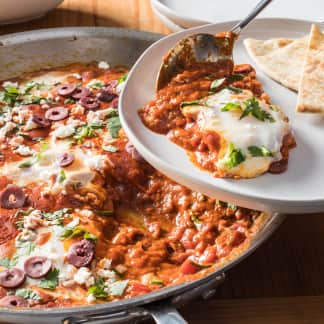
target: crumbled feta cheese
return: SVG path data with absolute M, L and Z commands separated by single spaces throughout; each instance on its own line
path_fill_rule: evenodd
M 123 266 L 125 265 L 120 264 L 115 267 L 116 271 L 117 271 L 122 274 L 126 272 L 127 271 L 127 267 Z
M 7 112 L 2 113 L 1 117 L 0 115 L 0 125 L 3 125 L 7 122 L 9 122 L 13 120 L 12 114 L 10 111 Z
M 103 69 L 109 69 L 110 67 L 110 66 L 107 62 L 103 61 L 100 61 L 98 64 L 98 68 Z
M 108 108 L 106 109 L 94 111 L 89 111 L 87 115 L 87 122 L 94 122 L 92 123 L 99 122 L 105 120 L 105 118 L 112 112 L 116 110 L 112 108 Z
M 53 133 L 53 136 L 57 138 L 62 138 L 60 139 L 66 138 L 72 136 L 75 132 L 75 126 L 72 124 L 65 124 L 67 125 L 62 125 L 57 128 Z
M 38 125 L 33 121 L 32 116 L 30 116 L 27 121 L 25 126 L 24 127 L 24 131 L 27 131 L 38 128 Z
M 74 280 L 77 284 L 82 285 L 86 285 L 84 286 L 89 287 L 95 283 L 95 280 L 91 272 L 88 268 L 84 267 L 82 267 L 78 269 L 74 276 Z
M 75 77 L 76 79 L 80 79 L 83 77 L 78 73 L 73 73 L 71 76 Z
M 25 145 L 21 145 L 23 144 L 19 145 L 14 151 L 16 153 L 22 156 L 29 156 L 34 154 L 35 152 L 34 150 L 29 147 Z
M 100 264 L 102 268 L 107 270 L 111 268 L 112 260 L 107 258 L 104 258 L 100 260 Z
M 43 109 L 49 109 L 50 108 L 50 104 L 49 106 L 46 102 L 45 104 L 42 104 L 41 107 Z
M 12 122 L 8 122 L 1 128 L 0 129 L 0 142 L 4 141 L 5 139 L 6 134 L 10 132 L 11 130 L 15 129 L 16 125 L 16 124 Z
M 105 279 L 110 279 L 115 280 L 116 278 L 116 273 L 114 271 L 110 270 L 101 269 L 97 271 L 98 276 L 99 276 Z
M 96 297 L 92 294 L 89 294 L 86 299 L 88 303 L 94 303 L 96 301 Z
M 85 164 L 90 168 L 91 168 L 100 172 L 103 171 L 106 167 L 106 156 L 104 155 L 96 155 L 92 156 L 89 156 L 89 158 L 85 160 Z
M 24 228 L 31 230 L 34 230 L 41 225 L 42 225 L 43 221 L 42 216 L 42 212 L 39 210 L 34 210 L 28 215 L 24 217 Z
M 142 275 L 141 279 L 141 283 L 144 285 L 146 285 L 150 284 L 151 280 L 154 278 L 154 274 L 152 273 L 147 273 L 143 275 Z
M 6 81 L 2 83 L 2 86 L 5 88 L 18 88 L 18 82 L 16 82 Z
M 105 86 L 103 85 L 105 85 L 103 81 L 97 79 L 93 79 L 85 86 L 88 88 L 92 88 L 99 89 L 103 87 Z
M 24 140 L 23 136 L 13 136 L 15 137 L 11 138 L 9 143 L 12 148 L 16 148 L 21 144 L 23 144 Z
M 86 210 L 82 210 L 79 212 L 81 216 L 87 217 L 91 217 L 95 215 L 94 214 L 91 210 L 85 209 Z
M 78 104 L 76 105 L 74 107 L 73 106 L 71 110 L 71 114 L 72 116 L 77 115 L 83 115 L 85 111 L 85 108 Z

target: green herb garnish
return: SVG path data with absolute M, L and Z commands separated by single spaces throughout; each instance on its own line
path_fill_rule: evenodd
M 60 237 L 62 239 L 70 239 L 79 236 L 83 236 L 83 238 L 91 240 L 97 240 L 97 236 L 79 227 L 66 227 Z
M 245 76 L 242 74 L 233 74 L 231 75 L 227 78 L 231 81 L 238 81 L 243 80 Z
M 88 123 L 88 124 L 77 127 L 76 131 L 73 137 L 76 140 L 77 144 L 82 144 L 85 138 L 92 138 L 97 136 L 97 130 L 102 128 L 104 125 L 100 123 Z
M 62 168 L 61 170 L 58 178 L 58 182 L 61 183 L 65 181 L 66 179 L 66 175 L 64 170 Z
M 272 152 L 265 147 L 263 146 L 259 147 L 255 146 L 249 146 L 248 149 L 249 153 L 254 157 L 272 157 L 275 155 Z
M 223 85 L 226 80 L 226 78 L 220 78 L 222 79 L 217 79 L 211 82 L 210 89 L 210 90 L 214 91 L 218 89 L 219 87 Z
M 227 86 L 226 88 L 231 91 L 235 93 L 241 93 L 244 91 L 242 89 L 232 86 Z
M 18 99 L 19 93 L 19 92 L 18 88 L 14 87 L 5 87 L 3 91 L 0 91 L 0 101 L 2 101 L 9 105 L 9 106 L 13 106 Z
M 240 104 L 232 103 L 227 103 L 226 105 L 221 108 L 221 112 L 228 112 L 226 111 L 241 109 L 241 108 Z
M 154 278 L 149 282 L 152 284 L 160 285 L 163 286 L 164 284 L 163 280 L 162 280 L 158 278 Z
M 9 268 L 11 265 L 11 260 L 8 258 L 4 258 L 0 259 L 0 266 L 7 268 Z
M 49 271 L 45 278 L 41 279 L 39 286 L 40 288 L 53 290 L 54 289 L 58 286 L 59 282 L 59 270 L 55 268 Z
M 181 109 L 186 106 L 189 106 L 202 105 L 202 102 L 199 100 L 196 100 L 192 101 L 185 101 L 180 103 L 180 109 Z
M 63 226 L 63 222 L 65 215 L 66 214 L 70 213 L 71 209 L 69 208 L 63 208 L 63 209 L 55 211 L 56 212 L 42 212 L 42 217 L 46 219 L 48 221 L 53 225 Z
M 233 168 L 241 163 L 245 161 L 245 157 L 241 149 L 236 149 L 233 143 L 230 143 L 229 148 L 229 153 L 227 159 L 222 163 L 229 168 Z
M 126 81 L 126 80 L 128 76 L 128 72 L 125 73 L 125 74 L 121 76 L 118 80 L 118 84 L 120 84 Z
M 32 290 L 28 288 L 21 288 L 16 290 L 15 295 L 21 297 L 25 299 L 29 299 L 33 300 L 40 301 L 42 300 L 41 296 L 40 296 L 35 292 Z
M 113 116 L 115 117 L 111 117 L 108 119 L 107 126 L 109 130 L 110 134 L 112 137 L 113 138 L 118 138 L 118 134 L 120 129 L 121 129 L 121 125 L 120 120 L 118 116 Z
M 116 152 L 120 150 L 115 146 L 111 145 L 107 145 L 109 146 L 104 146 L 102 147 L 104 151 L 115 153 Z
M 88 292 L 89 296 L 90 294 L 98 298 L 106 298 L 108 297 L 108 293 L 105 290 L 106 286 L 105 288 L 104 282 L 102 278 L 98 278 L 97 280 L 96 278 L 95 284 L 90 287 L 89 286 Z
M 190 218 L 192 222 L 198 230 L 199 230 L 202 224 L 202 222 L 199 218 L 199 215 L 197 213 L 191 212 L 190 213 Z
M 261 121 L 269 120 L 271 122 L 275 122 L 275 120 L 270 113 L 266 112 L 265 110 L 261 109 L 260 105 L 258 101 L 255 97 L 254 97 L 247 99 L 243 104 L 245 106 L 241 116 L 240 115 L 240 119 L 242 119 L 247 116 L 250 115 L 254 116 L 257 119 Z

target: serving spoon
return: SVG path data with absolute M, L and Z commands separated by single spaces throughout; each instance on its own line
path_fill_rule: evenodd
M 191 67 L 206 63 L 217 63 L 221 61 L 228 60 L 233 61 L 233 46 L 241 31 L 273 0 L 261 0 L 247 16 L 241 21 L 232 27 L 230 31 L 221 34 L 215 35 L 204 33 L 194 34 L 180 40 L 168 53 L 163 59 L 156 81 L 156 91 L 160 90 L 168 84 L 174 76 L 185 70 L 189 70 Z

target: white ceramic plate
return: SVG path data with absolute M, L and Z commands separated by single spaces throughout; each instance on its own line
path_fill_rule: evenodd
M 164 15 L 152 4 L 152 8 L 154 13 L 161 21 L 165 26 L 174 32 L 182 31 L 185 29 L 183 28 L 172 21 Z
M 23 0 L 25 1 L 17 0 L 0 0 L 0 25 L 16 23 L 34 19 L 39 17 L 43 15 L 50 10 L 58 6 L 64 0 Z
M 324 174 L 323 170 L 324 154 L 324 116 L 314 116 L 295 113 L 296 93 L 282 86 L 269 78 L 258 69 L 247 54 L 242 42 L 244 38 L 249 37 L 264 39 L 275 37 L 301 37 L 309 33 L 311 22 L 285 19 L 258 19 L 251 23 L 242 34 L 235 47 L 234 58 L 236 63 L 250 63 L 257 68 L 257 76 L 262 83 L 266 92 L 271 96 L 273 104 L 278 104 L 289 117 L 297 142 L 298 147 L 291 151 L 288 170 L 280 175 L 266 174 L 254 179 L 242 180 L 218 179 L 213 177 L 207 172 L 201 171 L 190 162 L 184 150 L 168 140 L 166 136 L 155 134 L 143 125 L 138 115 L 138 110 L 154 97 L 154 84 L 161 61 L 161 57 L 180 39 L 189 34 L 200 32 L 214 33 L 230 29 L 232 22 L 218 24 L 200 27 L 171 35 L 153 44 L 141 57 L 132 69 L 121 97 L 121 118 L 123 126 L 130 139 L 142 155 L 156 168 L 171 178 L 189 187 L 219 199 L 232 202 L 244 207 L 290 213 L 299 213 L 324 211 Z
M 209 23 L 216 23 L 234 20 L 240 20 L 248 14 L 252 7 L 254 7 L 259 0 L 199 0 L 151 0 L 160 12 L 178 25 L 188 28 Z M 307 19 L 317 21 L 324 21 L 324 7 L 323 0 L 315 0 L 301 1 L 297 3 L 287 0 L 274 0 L 258 17 L 281 17 L 297 19 Z

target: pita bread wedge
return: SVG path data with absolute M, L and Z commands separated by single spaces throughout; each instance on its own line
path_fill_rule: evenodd
M 299 85 L 297 105 L 296 109 L 298 112 L 317 113 L 324 113 L 324 33 L 322 33 L 316 25 L 312 25 L 310 37 L 304 64 L 302 77 Z
M 306 54 L 306 50 L 308 42 L 308 35 L 306 37 L 294 40 L 292 39 L 279 38 L 266 40 L 246 39 L 244 41 L 245 46 L 249 54 L 259 67 L 262 70 L 273 79 L 287 87 L 296 91 L 298 90 L 299 82 L 301 77 L 304 60 Z

